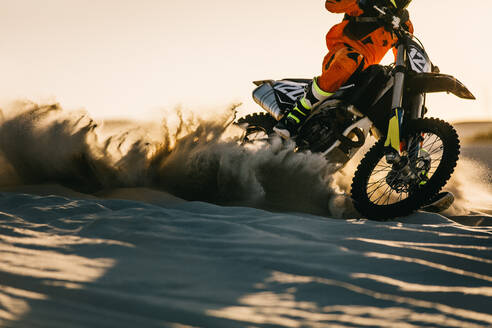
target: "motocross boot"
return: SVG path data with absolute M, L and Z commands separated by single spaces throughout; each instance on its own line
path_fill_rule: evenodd
M 284 115 L 282 119 L 277 123 L 273 130 L 284 139 L 288 139 L 297 136 L 299 128 L 302 126 L 311 113 L 312 109 L 334 94 L 323 91 L 318 85 L 316 77 L 308 85 L 303 96 L 298 99 L 292 109 Z

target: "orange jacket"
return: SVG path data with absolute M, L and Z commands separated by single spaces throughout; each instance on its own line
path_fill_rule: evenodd
M 385 30 L 384 27 L 380 27 L 359 39 L 347 36 L 346 30 L 349 20 L 345 19 L 342 22 L 332 27 L 326 37 L 327 46 L 330 51 L 338 49 L 343 45 L 348 45 L 364 56 L 366 61 L 366 66 L 379 63 L 390 49 L 393 48 L 397 40 L 393 34 Z M 329 11 L 335 13 L 344 13 L 349 16 L 356 17 L 361 15 L 365 12 L 358 6 L 358 0 L 325 0 L 325 8 Z M 409 19 L 406 23 L 411 33 L 413 33 L 413 25 Z

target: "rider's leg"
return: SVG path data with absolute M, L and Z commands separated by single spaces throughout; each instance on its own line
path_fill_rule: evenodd
M 308 86 L 304 95 L 297 100 L 293 109 L 286 113 L 282 119 L 277 124 L 274 128 L 274 131 L 282 137 L 287 139 L 296 135 L 297 134 L 297 130 L 305 121 L 310 114 L 312 108 L 329 97 L 334 93 L 326 92 L 319 87 L 318 82 L 319 77 L 315 77 Z
M 296 135 L 299 128 L 305 121 L 310 114 L 312 109 L 335 93 L 352 75 L 358 69 L 360 65 L 364 65 L 364 57 L 345 44 L 329 52 L 325 57 L 323 63 L 323 68 L 321 76 L 314 78 L 312 82 L 308 87 L 304 95 L 297 100 L 294 108 L 285 114 L 284 116 L 274 128 L 275 132 L 284 138 L 289 138 Z
M 368 66 L 363 55 L 359 53 L 349 46 L 344 44 L 343 44 L 331 51 L 325 56 L 322 67 L 322 73 L 319 79 L 319 87 L 325 91 L 333 93 L 337 91 L 359 68 L 364 69 Z

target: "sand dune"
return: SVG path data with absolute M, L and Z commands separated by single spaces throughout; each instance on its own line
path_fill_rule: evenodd
M 51 196 L 34 196 L 4 192 L 0 196 L 1 219 L 0 224 L 0 327 L 326 327 L 357 327 L 364 326 L 387 327 L 487 327 L 492 325 L 491 304 L 492 286 L 491 227 L 463 227 L 440 215 L 420 213 L 391 222 L 378 223 L 361 220 L 341 220 L 302 214 L 275 213 L 242 207 L 222 207 L 202 202 L 187 202 L 166 206 L 155 206 L 135 201 L 81 199 Z

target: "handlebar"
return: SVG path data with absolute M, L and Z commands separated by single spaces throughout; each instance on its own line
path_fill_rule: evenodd
M 381 8 L 376 5 L 373 5 L 373 9 L 377 11 L 380 15 L 379 17 L 386 27 L 391 28 L 391 29 L 396 35 L 399 39 L 406 35 L 411 34 L 402 26 L 402 22 L 401 19 L 392 12 L 388 10 L 389 11 L 384 10 L 389 8 Z

